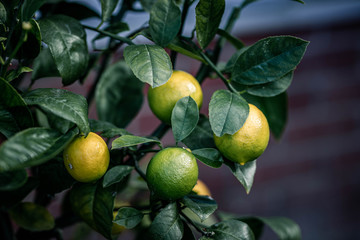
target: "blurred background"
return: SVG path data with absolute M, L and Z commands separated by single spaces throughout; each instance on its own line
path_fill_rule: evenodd
M 235 26 L 233 33 L 248 45 L 260 39 L 272 35 L 292 35 L 310 41 L 306 54 L 295 72 L 293 81 L 288 91 L 288 124 L 280 141 L 271 138 L 268 150 L 257 160 L 257 170 L 252 190 L 248 195 L 227 167 L 212 169 L 200 163 L 200 177 L 210 188 L 213 198 L 218 202 L 219 210 L 244 215 L 267 216 L 284 216 L 292 219 L 300 225 L 304 240 L 337 240 L 360 239 L 360 143 L 359 139 L 360 133 L 360 0 L 307 0 L 305 5 L 290 0 L 262 0 L 251 4 L 245 8 Z M 145 99 L 141 112 L 127 129 L 131 132 L 140 135 L 150 134 L 160 123 L 152 114 Z M 206 80 L 203 86 L 204 95 L 203 113 L 208 114 L 207 106 L 213 92 L 219 88 L 225 88 L 220 80 Z M 199 65 L 186 57 L 179 57 L 176 68 L 195 74 Z M 132 15 L 128 14 L 125 19 L 131 22 L 130 29 L 135 29 L 148 20 L 148 14 Z M 65 88 L 83 95 L 91 86 L 92 80 L 88 79 L 83 85 L 75 84 Z M 194 6 L 187 17 L 185 34 L 189 34 L 195 25 Z M 227 61 L 235 50 L 232 46 L 226 45 L 220 60 Z M 240 0 L 226 0 L 227 7 L 223 20 L 226 19 L 232 7 L 239 5 Z M 276 239 L 275 235 L 267 228 L 263 239 Z M 46 80 L 38 80 L 34 87 L 45 87 L 50 85 Z M 95 11 L 99 11 L 100 7 L 99 1 L 88 1 Z M 168 145 L 174 144 L 172 136 L 168 134 L 164 138 Z M 90 118 L 96 118 L 96 111 L 93 104 L 90 110 Z M 61 81 L 56 81 L 51 83 L 52 87 L 61 87 Z M 103 239 L 100 235 L 94 234 L 90 239 Z M 85 24 L 98 25 L 90 18 Z M 131 234 L 125 234 L 123 239 L 131 238 Z M 93 36 L 94 32 L 88 32 L 89 40 Z

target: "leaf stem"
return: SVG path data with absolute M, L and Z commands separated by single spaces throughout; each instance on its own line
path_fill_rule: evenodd
M 106 31 L 101 30 L 91 26 L 86 25 L 82 25 L 84 28 L 92 30 L 97 32 L 103 35 L 111 37 L 113 39 L 121 41 L 130 45 L 135 45 L 129 38 L 120 36 Z

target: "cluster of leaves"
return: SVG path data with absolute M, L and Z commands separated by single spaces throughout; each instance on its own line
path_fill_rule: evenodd
M 213 143 L 213 135 L 234 134 L 244 123 L 248 114 L 248 102 L 257 105 L 267 117 L 272 132 L 276 138 L 280 137 L 286 122 L 287 100 L 286 91 L 292 80 L 294 70 L 303 56 L 308 42 L 291 36 L 275 36 L 262 39 L 250 46 L 246 46 L 230 32 L 242 9 L 255 0 L 245 0 L 233 9 L 224 29 L 219 28 L 225 8 L 226 0 L 198 0 L 195 10 L 196 23 L 193 36 L 183 36 L 183 26 L 190 6 L 196 3 L 192 0 L 101 0 L 101 14 L 83 4 L 58 0 L 5 0 L 0 2 L 0 65 L 0 132 L 5 140 L 0 147 L 0 179 L 2 239 L 12 239 L 12 229 L 9 223 L 9 215 L 21 228 L 17 234 L 18 239 L 27 236 L 60 238 L 58 230 L 81 220 L 110 240 L 113 221 L 114 201 L 116 195 L 129 187 L 133 170 L 145 180 L 145 176 L 138 163 L 148 152 L 159 151 L 154 146 L 162 147 L 161 137 L 171 128 L 177 145 L 182 144 L 190 148 L 198 160 L 211 167 L 218 168 L 224 163 L 249 193 L 256 169 L 256 160 L 242 166 L 224 159 Z M 258 239 L 265 223 L 282 239 L 300 239 L 300 230 L 295 223 L 286 218 L 232 217 L 219 214 L 220 222 L 212 224 L 200 223 L 213 215 L 218 206 L 212 197 L 191 194 L 173 202 L 151 200 L 148 207 L 120 207 L 114 221 L 130 229 L 135 228 L 139 230 L 139 239 L 195 239 L 194 229 L 202 235 L 201 239 Z M 135 136 L 124 129 L 137 114 L 142 106 L 144 84 L 156 87 L 166 83 L 175 67 L 177 53 L 202 62 L 196 77 L 200 84 L 214 72 L 223 82 L 228 89 L 215 91 L 210 101 L 208 117 L 200 113 L 192 97 L 184 97 L 178 101 L 173 111 L 171 125 L 162 124 L 149 136 Z M 105 176 L 95 183 L 77 183 L 67 174 L 60 154 L 67 144 L 79 133 L 87 135 L 90 131 L 97 132 L 111 141 L 111 164 Z M 95 70 L 96 74 L 95 84 L 86 97 L 61 89 L 49 88 L 32 89 L 33 83 L 41 77 L 60 77 L 64 86 L 78 81 L 84 82 L 90 72 Z M 62 215 L 54 221 L 45 208 L 54 195 L 68 189 L 72 189 L 63 201 Z M 125 13 L 148 12 L 150 19 L 143 27 L 133 30 L 122 20 Z M 85 29 L 99 33 L 91 40 L 110 39 L 107 48 L 89 54 Z M 237 50 L 225 64 L 217 64 L 220 52 L 226 41 L 232 44 Z M 88 106 L 94 99 L 99 120 L 88 119 Z M 19 204 L 28 194 L 35 190 L 35 205 Z M 99 19 L 99 26 L 86 26 L 80 21 L 89 17 Z M 24 89 L 20 88 L 24 75 L 31 71 L 31 84 Z M 124 43 L 123 58 L 112 64 L 108 64 Z M 153 44 L 136 44 L 132 41 L 140 35 L 150 40 Z M 215 36 L 219 36 L 213 48 L 209 47 Z M 129 30 L 133 31 L 124 37 L 118 34 Z M 195 216 L 184 212 L 188 208 Z

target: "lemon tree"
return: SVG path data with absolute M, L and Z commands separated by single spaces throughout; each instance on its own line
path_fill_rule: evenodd
M 136 239 L 244 239 L 248 240 L 259 239 L 264 225 L 268 226 L 281 239 L 301 239 L 300 227 L 289 218 L 240 217 L 231 213 L 226 217 L 217 211 L 218 205 L 207 187 L 198 177 L 204 167 L 219 168 L 223 166 L 250 194 L 257 167 L 267 160 L 262 155 L 268 144 L 270 133 L 279 140 L 286 126 L 287 112 L 287 90 L 290 86 L 297 67 L 306 51 L 308 41 L 292 36 L 267 36 L 248 46 L 231 33 L 241 13 L 253 0 L 240 1 L 234 9 L 228 9 L 227 0 L 148 0 L 100 1 L 99 9 L 90 8 L 84 1 L 13 0 L 0 2 L 0 90 L 0 235 L 0 239 L 63 239 L 62 233 L 81 226 L 81 222 L 107 239 L 121 238 L 123 231 L 132 231 Z M 143 108 L 144 99 L 148 101 L 152 114 L 162 122 L 157 127 L 142 121 L 136 135 L 127 128 L 148 106 Z M 136 29 L 128 21 L 127 14 L 136 14 L 145 23 Z M 184 35 L 185 19 L 192 17 L 195 24 L 191 35 Z M 223 89 L 206 88 L 203 83 L 209 81 L 223 81 Z M 192 65 L 191 72 L 180 68 L 180 54 Z M 86 91 L 72 91 L 71 85 L 86 83 Z M 162 139 L 170 131 L 174 139 L 174 145 Z M 233 52 L 222 52 L 226 43 L 232 44 Z M 38 87 L 45 77 L 49 88 Z M 117 206 L 115 198 L 130 204 Z M 78 239 L 87 239 L 80 229 Z M 206 176 L 211 180 L 216 181 L 220 176 Z M 202 94 L 212 97 L 209 102 Z

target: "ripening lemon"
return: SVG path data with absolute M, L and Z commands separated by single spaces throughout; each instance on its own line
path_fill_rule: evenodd
M 243 165 L 247 162 L 257 159 L 265 150 L 268 144 L 269 140 L 270 133 L 269 126 L 267 120 L 265 116 L 255 105 L 249 104 L 249 114 L 243 126 L 236 133 L 232 135 L 226 134 L 220 137 L 214 135 L 215 144 L 221 153 L 227 158 L 232 161 Z
M 192 190 L 194 192 L 198 195 L 207 196 L 211 196 L 210 190 L 209 189 L 205 183 L 199 179 L 198 179 L 197 183 Z
M 171 147 L 162 150 L 159 152 L 151 159 L 147 168 L 146 175 L 149 189 L 153 191 L 158 198 L 165 200 L 173 200 L 178 199 L 190 193 L 198 180 L 198 167 L 195 156 L 185 149 L 176 147 Z
M 200 109 L 203 99 L 203 95 L 201 87 L 197 80 L 190 74 L 183 71 L 175 70 L 169 80 L 164 84 L 158 87 L 154 88 L 149 87 L 148 95 L 148 99 L 149 105 L 153 113 L 162 121 L 169 124 L 171 123 L 171 117 L 172 111 L 177 101 L 182 98 L 190 95 L 195 101 Z
M 108 148 L 104 140 L 98 135 L 96 133 L 90 132 L 87 137 L 81 136 L 76 137 L 65 149 L 63 153 L 63 157 L 65 166 L 70 175 L 76 180 L 80 182 L 92 182 L 99 179 L 104 175 L 107 170 L 109 163 L 110 157 Z

